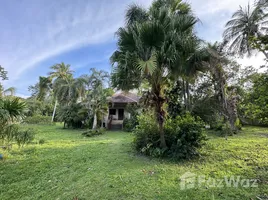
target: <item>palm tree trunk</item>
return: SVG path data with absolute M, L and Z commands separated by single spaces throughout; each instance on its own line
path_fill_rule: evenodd
M 186 111 L 187 109 L 187 100 L 186 93 L 185 82 L 186 81 L 182 80 L 182 91 L 183 89 L 182 93 L 183 91 L 184 104 Z
M 164 120 L 163 122 L 159 122 L 160 137 L 160 147 L 162 148 L 166 148 L 167 147 L 165 138 L 163 124 L 164 126 Z
M 96 129 L 97 127 L 97 113 L 95 112 L 94 116 L 93 125 L 92 129 Z
M 167 147 L 165 138 L 164 129 L 165 113 L 164 109 L 163 108 L 165 99 L 161 97 L 160 92 L 157 92 L 155 96 L 156 96 L 156 100 L 155 105 L 156 105 L 155 110 L 156 108 L 157 121 L 159 126 L 160 140 L 160 146 L 161 148 L 165 148 Z
M 52 123 L 54 120 L 54 119 L 56 111 L 57 103 L 57 99 L 56 99 L 53 112 L 52 119 Z
M 187 102 L 186 111 L 190 111 L 190 103 L 191 105 L 190 100 L 191 102 L 190 97 L 190 92 L 189 83 L 190 82 L 186 81 L 186 89 L 187 99 L 186 104 Z

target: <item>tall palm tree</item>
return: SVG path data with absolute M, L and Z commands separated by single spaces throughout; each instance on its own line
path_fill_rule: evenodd
M 160 146 L 165 149 L 166 143 L 163 129 L 165 118 L 165 111 L 163 107 L 166 100 L 164 94 L 164 90 L 169 80 L 175 80 L 182 75 L 183 68 L 189 67 L 190 60 L 192 61 L 196 60 L 194 55 L 199 45 L 193 45 L 197 39 L 194 33 L 193 28 L 198 21 L 189 10 L 182 12 L 171 7 L 169 2 L 173 0 L 157 0 L 152 6 L 148 12 L 142 8 L 138 9 L 136 5 L 130 7 L 126 16 L 126 26 L 121 28 L 117 31 L 118 43 L 118 48 L 111 57 L 111 61 L 113 65 L 112 82 L 114 87 L 125 90 L 136 88 L 145 80 L 149 83 L 150 87 L 149 96 L 155 111 L 160 133 Z M 136 17 L 129 14 L 139 11 Z M 190 6 L 185 3 L 180 3 L 186 7 Z M 142 17 L 141 21 L 138 17 Z M 144 16 L 148 16 L 146 19 Z
M 59 64 L 56 64 L 50 67 L 52 71 L 50 72 L 49 73 L 49 77 L 52 79 L 54 79 L 53 85 L 53 89 L 57 87 L 58 88 L 60 87 L 55 84 L 56 83 L 61 83 L 61 81 L 57 81 L 61 79 L 66 82 L 70 82 L 73 78 L 73 72 L 75 72 L 70 69 L 70 65 L 69 64 L 65 65 L 63 62 Z M 56 109 L 58 101 L 57 100 L 57 96 L 55 99 L 55 103 L 52 117 L 52 121 L 54 121 L 55 113 L 56 113 Z
M 251 55 L 253 48 L 252 43 L 251 45 L 252 38 L 256 37 L 260 37 L 268 31 L 267 22 L 267 16 L 261 6 L 256 5 L 252 7 L 248 4 L 244 9 L 240 5 L 240 9 L 235 12 L 232 16 L 232 19 L 225 24 L 226 29 L 223 34 L 224 41 L 229 52 L 235 54 L 239 54 L 241 57 L 245 54 Z M 268 60 L 268 54 L 264 51 L 262 52 Z
M 39 78 L 39 82 L 36 84 L 38 85 L 37 100 L 44 101 L 46 97 L 50 95 L 52 91 L 52 82 L 51 78 L 47 77 L 40 76 Z
M 74 78 L 67 80 L 59 78 L 54 81 L 54 91 L 53 91 L 56 98 L 57 99 L 61 102 L 62 105 L 68 105 L 71 103 L 76 103 L 79 98 L 85 95 L 85 91 L 84 82 L 82 78 L 78 78 L 74 79 Z
M 73 76 L 74 71 L 70 69 L 70 65 L 68 63 L 66 66 L 66 64 L 62 62 L 63 63 L 56 64 L 50 67 L 50 69 L 53 71 L 49 72 L 49 77 L 51 77 L 53 79 L 59 79 L 57 78 L 67 80 L 72 78 Z
M 233 98 L 231 93 L 227 91 L 228 85 L 228 75 L 225 69 L 226 65 L 233 65 L 232 60 L 229 59 L 226 55 L 223 50 L 223 44 L 215 43 L 213 44 L 208 44 L 207 49 L 207 50 L 209 54 L 209 60 L 208 64 L 209 66 L 209 70 L 212 80 L 214 86 L 215 96 L 219 106 L 220 115 L 223 116 L 225 121 L 230 123 L 231 131 L 236 132 L 237 130 L 237 126 L 236 128 L 235 123 L 237 119 L 237 113 L 236 102 L 235 98 Z

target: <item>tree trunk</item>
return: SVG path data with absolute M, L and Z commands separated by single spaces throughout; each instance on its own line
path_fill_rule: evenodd
M 185 82 L 186 81 L 182 80 L 182 89 L 183 87 L 182 91 L 183 89 L 182 93 L 183 91 L 184 104 L 186 111 L 187 109 L 187 102 L 186 91 Z
M 159 122 L 160 137 L 160 147 L 162 148 L 166 148 L 167 147 L 165 138 L 163 124 L 164 126 L 164 120 L 163 122 Z
M 165 138 L 164 129 L 165 113 L 164 108 L 163 110 L 164 100 L 161 96 L 157 96 L 156 109 L 157 121 L 158 121 L 160 137 L 160 146 L 161 148 L 165 148 L 167 147 Z
M 95 111 L 93 123 L 93 128 L 91 129 L 96 129 L 97 127 L 97 113 Z
M 189 83 L 190 82 L 186 81 L 186 90 L 187 98 L 186 103 L 187 103 L 186 107 L 186 111 L 190 111 L 190 92 Z
M 56 111 L 57 103 L 57 99 L 56 99 L 53 112 L 52 119 L 52 123 L 54 120 L 54 119 Z

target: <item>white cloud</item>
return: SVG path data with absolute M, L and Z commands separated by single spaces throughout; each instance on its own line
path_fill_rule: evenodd
M 30 0 L 23 3 L 19 3 L 12 8 L 7 2 L 0 10 L 0 23 L 3 31 L 0 32 L 0 59 L 1 65 L 7 69 L 9 73 L 10 80 L 5 83 L 7 86 L 13 84 L 19 79 L 21 74 L 26 72 L 37 65 L 38 63 L 54 56 L 70 50 L 76 49 L 83 46 L 103 43 L 113 39 L 115 31 L 123 24 L 123 19 L 126 6 L 131 2 L 129 1 L 120 1 L 116 0 L 108 1 L 103 0 L 97 1 L 79 1 L 79 3 L 74 1 L 38 1 Z M 141 1 L 141 2 L 147 6 L 149 1 Z M 1 9 L 7 9 L 6 15 Z M 8 12 L 9 8 L 12 12 Z

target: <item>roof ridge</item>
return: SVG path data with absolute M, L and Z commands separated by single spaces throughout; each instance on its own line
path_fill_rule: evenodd
M 134 99 L 123 94 L 123 96 L 136 102 L 138 102 L 138 101 Z

